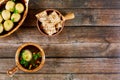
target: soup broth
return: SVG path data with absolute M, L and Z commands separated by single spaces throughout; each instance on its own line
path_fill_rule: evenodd
M 23 68 L 24 67 L 25 69 L 32 70 L 36 68 L 40 65 L 42 59 L 41 55 L 41 51 L 34 46 L 30 45 L 32 46 L 27 46 L 21 50 L 19 57 L 19 61 Z

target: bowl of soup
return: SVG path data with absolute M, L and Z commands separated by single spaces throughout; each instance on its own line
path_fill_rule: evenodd
M 45 62 L 45 55 L 44 51 L 41 47 L 41 46 L 35 43 L 26 43 L 22 45 L 17 49 L 15 56 L 15 58 L 16 66 L 10 70 L 7 71 L 8 75 L 13 75 L 16 71 L 21 70 L 25 72 L 31 72 L 29 73 L 34 72 L 35 72 L 41 69 L 43 66 Z

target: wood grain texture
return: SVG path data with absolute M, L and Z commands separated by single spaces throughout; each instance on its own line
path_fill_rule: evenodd
M 58 45 L 54 44 L 48 45 L 50 44 L 46 45 L 48 44 L 43 44 L 37 43 L 41 45 L 45 52 L 46 56 L 46 57 L 50 57 L 52 58 L 56 57 L 60 58 L 58 57 L 62 58 L 60 57 L 69 58 L 67 57 L 72 58 L 70 57 L 76 58 L 89 57 L 93 58 L 98 57 L 106 58 L 107 57 L 111 58 L 116 57 L 120 57 L 120 44 L 116 43 L 109 44 L 107 43 L 85 43 L 69 44 L 60 44 Z M 0 46 L 3 46 L 1 47 L 0 48 L 0 52 L 1 50 L 0 54 L 0 58 L 14 57 L 17 49 L 21 44 L 6 44 L 2 45 L 2 43 Z
M 120 24 L 120 10 L 118 9 L 56 9 L 58 10 L 63 14 L 65 15 L 66 14 L 70 12 L 71 12 L 75 13 L 75 17 L 76 15 L 75 19 L 67 21 L 66 20 L 65 26 L 119 26 Z M 27 17 L 23 25 L 26 26 L 36 26 L 36 19 L 35 15 L 40 12 L 46 9 L 30 9 Z
M 67 73 L 81 73 L 81 74 L 83 73 L 86 74 L 84 73 L 89 74 L 87 73 L 91 74 L 95 73 L 98 74 L 117 73 L 115 74 L 120 73 L 120 58 L 68 58 L 70 59 L 64 58 L 46 58 L 46 61 L 44 67 L 39 71 L 36 73 L 54 74 L 59 73 L 57 74 L 62 73 L 60 74 Z M 1 65 L 0 69 L 0 73 L 6 73 L 7 70 L 15 66 L 15 64 L 14 59 L 0 59 L 0 65 Z M 20 73 L 24 73 L 21 71 L 17 72 Z
M 42 46 L 42 47 L 45 51 L 46 57 L 46 61 L 44 67 L 39 71 L 35 73 L 30 74 L 20 71 L 15 75 L 18 80 L 72 80 L 120 80 L 120 26 L 120 0 L 30 0 L 29 7 L 29 12 L 27 17 L 23 25 L 14 33 L 10 36 L 5 38 L 0 39 L 0 80 L 4 80 L 8 79 L 6 72 L 9 68 L 10 69 L 15 66 L 14 56 L 17 49 L 20 45 L 26 42 L 33 42 L 37 43 Z M 53 8 L 58 10 L 64 15 L 69 12 L 74 12 L 76 17 L 75 19 L 68 21 L 66 21 L 64 31 L 63 29 L 62 33 L 57 36 L 53 37 L 46 37 L 39 33 L 36 26 L 36 19 L 35 14 L 49 8 Z
M 10 42 L 10 44 L 15 43 L 15 44 L 18 43 L 29 42 L 33 41 L 34 42 L 38 42 L 42 44 L 61 44 L 65 43 L 63 44 L 76 43 L 119 43 L 120 41 L 120 27 L 65 27 L 62 32 L 58 35 L 54 37 L 49 37 L 45 36 L 40 33 L 39 32 L 36 26 L 31 27 L 29 26 L 21 26 L 21 28 L 16 32 L 10 36 L 5 38 L 0 39 L 0 43 L 4 44 L 5 43 L 9 44 Z
M 120 74 L 16 74 L 14 78 L 14 79 L 21 80 L 120 80 L 120 76 L 119 78 Z M 1 78 L 0 76 L 0 80 L 9 80 L 10 78 L 5 74 L 0 74 Z
M 68 22 L 66 22 L 66 26 L 97 26 L 95 25 L 100 26 L 119 26 L 120 20 L 119 16 L 120 10 L 119 12 L 120 4 L 119 6 L 120 1 L 118 0 L 98 0 L 100 1 L 96 0 L 65 0 L 67 1 L 61 0 L 33 0 L 35 1 L 30 1 L 29 5 L 29 9 L 30 11 L 27 19 L 25 23 L 27 23 L 27 24 L 23 24 L 27 26 L 28 24 L 29 22 L 29 25 L 33 26 L 37 25 L 34 23 L 36 23 L 36 19 L 34 15 L 43 10 L 50 8 L 54 8 L 58 10 L 64 14 L 64 13 L 73 12 L 75 13 L 76 17 L 75 19 Z
M 45 51 L 46 55 L 46 57 L 120 57 L 120 35 L 119 37 L 120 31 L 120 27 L 80 27 L 65 27 L 62 33 L 59 35 L 55 37 L 47 37 L 39 33 L 39 31 L 34 27 L 26 27 L 22 26 L 19 30 L 10 36 L 6 38 L 0 39 L 0 57 L 14 57 L 16 51 L 18 47 L 22 44 L 26 42 L 33 42 L 37 43 L 42 46 Z
M 119 6 L 120 1 L 118 0 L 113 0 L 115 1 L 111 0 L 30 0 L 30 2 L 29 6 L 31 9 L 46 8 L 120 8 L 120 4 Z

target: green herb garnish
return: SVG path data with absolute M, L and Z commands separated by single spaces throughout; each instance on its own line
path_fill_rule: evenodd
M 23 59 L 19 62 L 26 67 L 28 66 L 28 62 Z
M 34 61 L 35 60 L 37 60 L 38 56 L 35 54 L 33 54 Z
M 18 13 L 18 10 L 14 9 L 14 13 Z
M 40 53 L 38 52 L 37 54 L 33 54 L 34 61 L 35 60 L 36 60 L 40 57 L 41 57 Z
M 12 18 L 11 21 L 14 22 L 14 18 Z

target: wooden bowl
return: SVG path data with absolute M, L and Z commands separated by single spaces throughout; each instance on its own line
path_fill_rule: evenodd
M 25 72 L 29 72 L 30 73 L 35 72 L 41 69 L 43 66 L 45 62 L 45 54 L 42 48 L 37 44 L 29 42 L 30 43 L 26 43 L 22 45 L 17 49 L 15 57 L 16 67 L 12 68 L 14 69 L 8 70 L 7 74 L 10 76 L 14 74 L 17 70 L 21 70 Z M 40 52 L 40 54 L 42 57 L 40 65 L 36 68 L 31 70 L 26 69 L 20 64 L 19 57 L 21 51 L 25 48 L 28 47 L 30 48 L 28 49 L 32 48 L 30 49 L 35 49 L 35 51 L 37 47 L 37 50 L 41 51 Z
M 21 20 L 17 23 L 18 24 L 14 26 L 13 29 L 10 30 L 10 31 L 0 34 L 0 38 L 2 38 L 10 35 L 14 32 L 21 26 L 25 19 L 27 15 L 28 11 L 28 6 L 29 0 L 19 0 L 24 4 L 25 8 L 24 12 L 22 14 Z M 1 8 L 3 3 L 4 4 L 9 0 L 1 0 L 0 2 L 0 6 Z
M 47 13 L 55 11 L 60 17 L 62 22 L 62 26 L 58 32 L 52 35 L 49 35 L 45 33 L 42 27 L 44 27 L 40 24 L 42 23 L 37 19 L 37 23 L 36 21 L 37 27 L 38 29 L 41 34 L 48 36 L 55 36 L 61 33 L 64 27 L 64 24 L 66 20 L 69 20 L 75 18 L 75 17 L 74 13 L 68 13 L 67 15 L 63 16 L 58 10 L 52 9 L 49 9 L 45 10 Z

